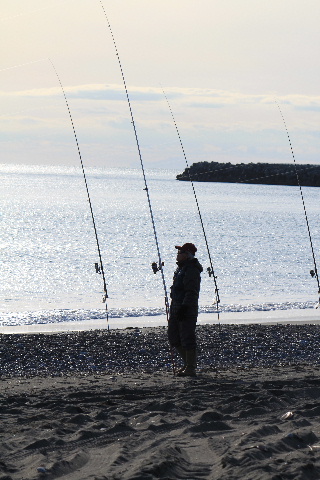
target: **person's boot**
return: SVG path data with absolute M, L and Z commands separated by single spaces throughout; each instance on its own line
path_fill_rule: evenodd
M 187 363 L 187 361 L 186 350 L 181 346 L 177 346 L 176 349 L 183 361 L 183 367 L 181 368 L 177 371 L 177 375 L 181 375 L 186 367 Z
M 197 350 L 194 349 L 190 350 L 186 350 L 186 366 L 185 368 L 180 375 L 181 376 L 186 376 L 195 377 L 196 375 L 196 351 Z

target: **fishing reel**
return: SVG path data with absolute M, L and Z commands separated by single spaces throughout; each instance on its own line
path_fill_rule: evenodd
M 209 275 L 209 277 L 211 277 L 218 278 L 216 277 L 215 277 L 214 273 L 213 268 L 209 267 L 208 266 L 207 271 Z
M 106 304 L 106 311 L 107 309 L 107 298 L 109 298 L 108 296 L 107 289 L 105 281 L 104 277 L 103 279 L 104 283 L 104 294 L 101 302 Z M 102 265 L 99 265 L 99 263 L 95 263 L 95 269 L 96 273 L 101 275 L 103 273 L 102 270 Z
M 317 274 L 317 270 L 310 270 L 310 274 L 313 279 L 316 276 L 318 280 Z M 315 307 L 317 310 L 320 306 L 320 297 L 319 297 L 319 301 Z M 320 296 L 320 287 L 318 282 L 318 288 L 319 286 L 318 291 L 318 292 Z
M 151 265 L 152 269 L 154 274 L 158 273 L 157 272 L 162 270 L 162 266 L 164 266 L 164 262 L 161 263 L 161 266 L 157 266 L 159 265 L 155 262 L 154 261 Z

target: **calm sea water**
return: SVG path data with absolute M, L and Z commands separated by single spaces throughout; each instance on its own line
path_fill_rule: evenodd
M 0 219 L 1 223 L 1 325 L 16 325 L 102 318 L 107 315 L 102 303 L 103 287 L 101 276 L 96 274 L 94 265 L 98 260 L 96 242 L 82 173 L 80 168 L 0 165 L 1 189 Z M 318 301 L 317 285 L 308 272 L 314 267 L 300 193 L 297 187 L 212 183 L 195 183 L 196 190 L 219 288 L 222 312 L 295 308 L 299 309 L 312 308 Z M 161 276 L 152 272 L 151 263 L 158 260 L 156 247 L 142 175 L 140 169 L 97 169 L 87 168 L 86 173 L 96 222 L 108 289 L 109 317 L 130 317 L 133 325 L 139 325 L 139 316 L 164 314 L 164 292 Z M 175 267 L 176 246 L 190 241 L 198 246 L 198 258 L 206 270 L 209 264 L 204 238 L 190 183 L 175 181 L 176 171 L 147 171 L 146 174 L 168 292 Z M 316 258 L 320 250 L 319 213 L 320 189 L 308 187 L 303 189 Z M 200 312 L 214 312 L 214 281 L 204 271 L 200 299 Z

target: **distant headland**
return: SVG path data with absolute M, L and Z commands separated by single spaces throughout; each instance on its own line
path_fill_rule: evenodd
M 237 164 L 213 162 L 199 162 L 193 164 L 182 173 L 177 175 L 176 179 L 182 181 L 215 182 L 258 184 L 281 185 L 296 186 L 298 185 L 320 187 L 320 165 L 304 164 L 281 164 L 261 163 Z

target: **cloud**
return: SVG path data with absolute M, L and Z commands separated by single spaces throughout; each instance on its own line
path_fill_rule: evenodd
M 308 163 L 319 162 L 318 154 L 320 150 L 318 130 L 319 121 L 320 97 L 316 95 L 277 95 L 272 92 L 256 95 L 233 91 L 203 88 L 183 88 L 172 86 L 163 88 L 174 115 L 190 163 L 201 160 L 241 162 L 270 161 L 276 162 L 287 161 L 289 148 L 283 123 L 275 101 L 280 105 L 286 119 L 298 161 Z M 135 143 L 124 87 L 120 84 L 93 84 L 68 85 L 64 87 L 69 103 L 81 149 L 87 158 L 94 154 L 95 161 L 103 161 L 106 151 L 111 159 L 107 161 L 131 165 L 134 157 Z M 66 146 L 72 151 L 73 139 L 71 127 L 61 89 L 58 85 L 53 87 L 5 92 L 0 92 L 3 108 L 0 118 L 1 128 L 8 138 L 23 148 L 25 142 L 37 144 L 42 137 L 52 143 L 51 148 L 44 144 L 43 149 L 52 151 L 52 156 L 61 150 L 60 156 L 65 158 Z M 184 162 L 173 120 L 161 87 L 128 86 L 128 90 L 142 152 L 147 152 L 146 162 L 167 166 L 174 164 L 179 168 Z M 7 145 L 5 155 L 11 156 L 12 146 Z M 28 154 L 24 148 L 24 155 L 32 155 L 32 150 Z
M 276 100 L 280 103 L 302 108 L 318 108 L 320 105 L 320 95 L 301 95 L 291 94 L 278 96 L 276 93 L 267 93 L 258 95 L 226 90 L 227 91 L 204 88 L 192 88 L 166 87 L 164 91 L 169 100 L 172 99 L 182 101 L 188 100 L 190 105 L 201 106 L 211 105 L 215 106 L 249 104 L 274 104 Z M 85 85 L 64 86 L 64 90 L 69 97 L 90 100 L 122 100 L 126 97 L 123 84 L 83 84 Z M 164 97 L 162 86 L 156 87 L 128 86 L 129 97 L 133 100 L 142 102 L 157 101 L 163 101 Z M 0 96 L 19 97 L 53 97 L 61 95 L 61 88 L 57 86 L 48 88 L 41 88 L 8 92 L 0 91 Z

